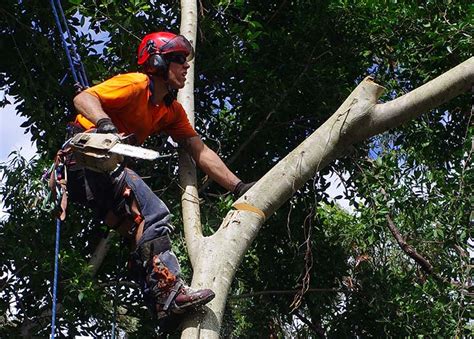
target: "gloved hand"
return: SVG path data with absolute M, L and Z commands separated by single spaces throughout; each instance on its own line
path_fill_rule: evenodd
M 257 182 L 245 183 L 241 181 L 235 186 L 235 187 L 233 191 L 234 196 L 237 198 L 241 197 L 244 194 Z
M 99 133 L 118 133 L 118 130 L 114 124 L 113 124 L 111 119 L 109 118 L 101 118 L 103 119 L 99 119 L 96 124 L 96 132 Z

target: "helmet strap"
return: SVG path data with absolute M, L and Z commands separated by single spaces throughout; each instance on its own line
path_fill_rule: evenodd
M 168 92 L 165 96 L 163 100 L 164 100 L 165 105 L 169 107 L 176 98 L 177 96 L 177 90 L 172 89 L 169 85 L 168 83 L 167 86 Z

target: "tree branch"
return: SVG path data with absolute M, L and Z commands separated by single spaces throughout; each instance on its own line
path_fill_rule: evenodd
M 427 274 L 433 274 L 433 267 L 428 260 L 418 253 L 412 246 L 407 243 L 397 228 L 389 214 L 387 214 L 386 219 L 388 223 L 388 227 L 395 238 L 401 249 L 409 256 L 416 261 Z
M 89 261 L 89 265 L 92 266 L 91 271 L 91 276 L 95 276 L 101 265 L 102 264 L 105 257 L 110 248 L 111 242 L 114 236 L 115 232 L 111 231 L 110 231 L 107 236 L 106 238 L 101 238 L 100 242 L 99 243 L 95 249 L 90 260 Z
M 268 122 L 274 113 L 276 113 L 280 107 L 285 101 L 291 92 L 297 85 L 302 77 L 306 74 L 309 67 L 312 63 L 320 58 L 326 54 L 330 52 L 328 51 L 324 52 L 318 56 L 313 60 L 313 55 L 316 49 L 315 47 L 311 52 L 307 62 L 305 66 L 300 73 L 294 80 L 292 84 L 279 96 L 279 100 L 273 107 L 273 108 L 245 140 L 225 163 L 228 167 L 235 162 L 238 158 L 245 150 L 247 146 L 252 145 L 253 139 L 261 132 Z M 201 192 L 207 188 L 213 181 L 209 178 L 201 187 L 198 192 Z
M 393 127 L 403 119 L 385 120 L 379 110 L 375 109 L 383 87 L 374 83 L 372 79 L 366 78 L 356 88 L 333 115 L 302 143 L 263 176 L 259 181 L 234 203 L 234 209 L 228 213 L 220 227 L 213 235 L 205 238 L 199 249 L 199 255 L 194 266 L 192 287 L 208 287 L 215 291 L 216 297 L 207 306 L 208 310 L 203 320 L 198 326 L 202 329 L 201 334 L 208 338 L 218 338 L 220 326 L 223 318 L 227 295 L 233 279 L 245 253 L 252 244 L 264 222 L 268 218 L 311 178 L 331 162 L 344 154 L 350 146 L 378 133 Z M 435 101 L 428 100 L 426 106 L 416 108 L 417 114 L 430 110 L 434 102 L 440 104 L 462 93 L 465 86 L 453 86 L 453 89 Z M 466 80 L 466 75 L 457 68 L 454 72 L 448 71 L 449 76 L 436 78 L 434 82 L 441 78 L 444 87 L 453 82 L 451 77 L 456 77 L 461 82 L 473 82 L 474 76 L 468 76 L 470 80 Z M 465 73 L 474 73 L 469 67 L 473 68 L 474 58 L 462 67 Z M 254 210 L 259 210 L 264 213 L 257 213 L 237 207 L 242 203 L 252 206 Z M 397 110 L 395 114 L 414 116 L 406 110 Z M 424 90 L 419 95 L 432 96 L 428 91 Z M 197 338 L 190 335 L 185 338 Z
M 457 66 L 425 84 L 404 95 L 386 103 L 376 105 L 372 119 L 373 135 L 398 126 L 403 123 L 416 117 L 422 113 L 430 110 L 446 102 L 462 93 L 470 89 L 474 82 L 474 56 L 467 60 Z

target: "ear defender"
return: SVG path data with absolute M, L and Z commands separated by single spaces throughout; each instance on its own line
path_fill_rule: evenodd
M 157 54 L 152 54 L 154 55 L 150 55 L 146 64 L 145 71 L 147 73 L 160 76 L 166 76 L 167 74 L 168 64 L 161 55 Z
M 165 60 L 159 53 L 154 41 L 150 39 L 146 43 L 145 49 L 149 55 L 147 60 L 144 65 L 144 69 L 145 73 L 161 76 L 167 76 L 168 63 Z

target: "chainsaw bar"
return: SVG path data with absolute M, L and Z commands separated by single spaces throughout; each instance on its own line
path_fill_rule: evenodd
M 76 159 L 79 164 L 96 171 L 105 172 L 114 170 L 123 160 L 123 156 L 132 157 L 147 160 L 154 160 L 158 158 L 167 156 L 161 156 L 158 152 L 140 147 L 122 143 L 122 138 L 118 135 L 114 134 L 88 133 L 78 133 L 69 141 L 69 145 L 73 151 Z
M 125 156 L 133 157 L 142 159 L 147 160 L 154 160 L 160 157 L 160 155 L 158 152 L 140 147 L 130 145 L 126 144 L 117 143 L 111 148 L 110 148 L 109 152 L 116 153 Z

